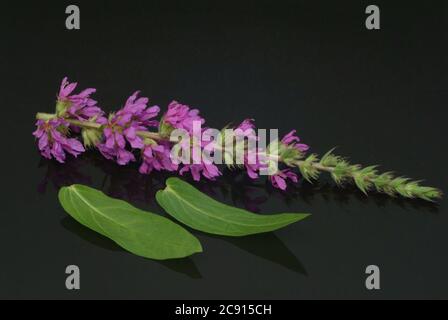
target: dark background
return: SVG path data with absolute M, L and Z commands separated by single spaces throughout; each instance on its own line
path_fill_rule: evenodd
M 65 214 L 56 197 L 59 186 L 77 182 L 94 186 L 113 196 L 125 199 L 139 207 L 162 213 L 153 198 L 154 191 L 164 187 L 165 176 L 155 174 L 148 178 L 139 175 L 135 166 L 119 167 L 92 152 L 63 165 L 40 159 L 32 134 L 35 112 L 52 112 L 61 79 L 65 76 L 80 83 L 80 88 L 95 87 L 99 90 L 95 96 L 105 110 L 118 109 L 136 88 L 163 108 L 173 99 L 200 108 L 210 126 L 218 127 L 250 117 L 256 118 L 259 128 L 280 128 L 282 135 L 294 127 L 313 151 L 321 154 L 338 145 L 338 152 L 361 164 L 381 164 L 384 170 L 394 170 L 446 191 L 447 81 L 447 33 L 448 9 L 446 1 L 338 1 L 243 1 L 235 2 L 75 1 L 81 10 L 81 31 L 65 30 L 65 7 L 73 2 L 15 2 L 2 3 L 0 26 L 1 114 L 1 152 L 0 298 L 252 298 L 256 299 L 333 298 L 448 298 L 447 215 L 447 197 L 435 205 L 419 201 L 392 200 L 374 193 L 367 198 L 354 190 L 339 191 L 325 180 L 313 187 L 305 183 L 284 193 L 267 188 L 262 180 L 253 184 L 238 176 L 228 175 L 216 183 L 195 184 L 201 189 L 228 203 L 268 213 L 286 211 L 311 212 L 313 217 L 274 233 L 239 239 L 216 237 L 194 232 L 201 240 L 205 251 L 188 259 L 163 262 L 142 259 L 122 251 L 111 242 L 80 226 Z M 377 264 L 381 270 L 381 291 L 367 291 L 364 285 L 366 265 Z M 364 25 L 367 4 L 378 4 L 381 10 L 381 31 L 368 31 Z M 75 264 L 81 268 L 81 291 L 65 290 L 65 266 Z

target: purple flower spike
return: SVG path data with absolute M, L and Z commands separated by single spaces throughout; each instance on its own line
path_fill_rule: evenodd
M 38 147 L 41 153 L 41 155 L 48 159 L 54 158 L 59 162 L 64 163 L 66 157 L 65 152 L 69 153 L 76 157 L 85 150 L 81 142 L 73 138 L 67 138 L 64 133 L 60 131 L 60 128 L 67 128 L 69 124 L 64 119 L 56 118 L 47 121 L 39 120 L 36 123 L 37 129 L 33 134 L 38 140 Z
M 143 161 L 139 169 L 140 173 L 144 174 L 148 174 L 154 170 L 159 171 L 163 170 L 172 171 L 176 171 L 179 165 L 172 163 L 170 156 L 170 149 L 168 145 L 156 144 L 149 144 L 144 147 L 142 154 L 142 159 Z
M 269 177 L 272 184 L 275 188 L 278 188 L 282 190 L 286 190 L 287 186 L 286 182 L 288 179 L 296 183 L 298 182 L 298 176 L 294 172 L 289 169 L 283 169 L 285 170 L 280 170 L 276 173 L 273 175 Z
M 78 94 L 72 94 L 76 87 L 77 87 L 77 83 L 70 83 L 66 76 L 62 81 L 58 95 L 57 111 L 62 113 L 67 112 L 70 117 L 80 120 L 86 120 L 90 119 L 94 117 L 100 117 L 104 114 L 102 110 L 96 105 L 98 103 L 89 96 L 97 91 L 95 88 L 88 88 L 84 90 Z
M 164 122 L 177 129 L 184 129 L 191 133 L 193 126 L 193 121 L 200 121 L 201 124 L 204 124 L 205 120 L 199 116 L 199 109 L 190 109 L 187 105 L 183 105 L 177 102 L 178 101 L 174 101 L 169 104 L 168 109 L 163 118 Z
M 307 144 L 299 143 L 300 142 L 300 138 L 299 137 L 294 134 L 296 134 L 296 130 L 292 130 L 282 138 L 281 142 L 286 145 L 290 146 L 302 152 L 308 151 L 309 147 Z

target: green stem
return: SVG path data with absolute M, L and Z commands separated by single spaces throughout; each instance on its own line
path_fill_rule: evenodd
M 36 119 L 39 120 L 43 120 L 45 121 L 50 120 L 56 118 L 56 114 L 42 113 L 40 112 L 36 114 Z
M 101 130 L 103 125 L 102 125 L 98 123 L 89 121 L 83 121 L 72 119 L 64 119 L 68 122 L 73 125 L 80 127 L 81 128 L 96 129 Z M 143 138 L 148 138 L 156 140 L 161 140 L 162 138 L 158 133 L 154 132 L 141 131 L 137 131 L 137 135 L 138 135 Z M 56 118 L 57 114 L 41 113 L 40 112 L 36 114 L 36 119 L 43 120 L 47 121 Z
M 71 124 L 82 128 L 95 129 L 101 129 L 102 125 L 98 123 L 93 122 L 83 121 L 71 119 L 65 119 Z
M 324 171 L 330 173 L 334 171 L 334 167 L 325 166 L 317 162 L 313 162 L 312 165 L 316 170 L 320 171 Z M 305 161 L 298 161 L 296 162 L 298 166 L 303 166 L 305 163 Z
M 141 131 L 137 131 L 137 135 L 138 135 L 143 138 L 147 138 L 155 140 L 163 140 L 159 133 L 155 132 Z

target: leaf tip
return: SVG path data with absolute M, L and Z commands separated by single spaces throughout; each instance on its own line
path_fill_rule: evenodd
M 197 245 L 195 249 L 196 249 L 194 253 L 201 253 L 203 252 L 203 248 L 202 245 L 198 239 L 197 241 Z
M 297 215 L 297 221 L 299 221 L 307 218 L 312 215 L 309 213 L 300 213 L 295 215 Z

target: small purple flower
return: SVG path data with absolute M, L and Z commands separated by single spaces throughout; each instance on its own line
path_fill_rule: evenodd
M 205 163 L 202 163 L 198 164 L 190 164 L 184 165 L 180 171 L 179 172 L 180 176 L 187 172 L 190 172 L 192 176 L 195 181 L 200 181 L 201 175 L 208 179 L 213 181 L 217 177 L 221 175 L 221 173 L 216 165 L 215 165 L 211 163 L 209 164 Z
M 125 126 L 131 123 L 135 127 L 139 127 L 139 129 L 144 129 L 149 126 L 156 127 L 159 125 L 158 121 L 153 119 L 159 114 L 160 108 L 156 106 L 147 107 L 148 101 L 147 97 L 138 97 L 140 92 L 136 91 L 128 98 L 126 102 L 124 107 L 116 113 L 117 123 L 120 125 Z
M 142 151 L 142 163 L 138 171 L 143 174 L 149 174 L 153 169 L 157 171 L 165 170 L 170 171 L 177 171 L 178 165 L 172 162 L 170 156 L 170 149 L 168 145 L 160 144 L 146 144 Z
M 296 149 L 301 152 L 304 152 L 308 150 L 309 148 L 309 146 L 305 144 L 301 143 L 298 142 L 300 142 L 300 138 L 299 137 L 294 134 L 296 134 L 296 130 L 292 130 L 282 138 L 281 142 L 285 145 L 290 146 Z
M 238 125 L 235 129 L 240 129 L 244 131 L 248 130 L 249 129 L 255 129 L 254 119 L 245 119 L 243 122 Z
M 248 175 L 251 179 L 255 179 L 259 177 L 258 176 L 259 166 L 256 164 L 250 164 L 245 161 L 245 167 Z
M 77 83 L 69 83 L 69 82 L 66 76 L 62 81 L 59 92 L 57 98 L 58 99 L 57 106 L 57 111 L 62 113 L 66 111 L 70 117 L 80 120 L 87 120 L 94 117 L 99 117 L 103 115 L 103 111 L 96 105 L 98 103 L 89 96 L 97 91 L 95 88 L 88 88 L 84 90 L 78 94 L 72 94 L 76 87 L 77 87 Z
M 121 131 L 120 127 L 115 127 L 115 125 L 109 123 L 103 132 L 105 140 L 104 142 L 97 145 L 100 152 L 108 159 L 116 159 L 117 163 L 121 165 L 125 165 L 131 161 L 135 161 L 135 158 L 131 151 L 126 150 L 126 142 L 125 137 Z M 133 140 L 133 145 L 143 147 L 143 143 L 141 139 L 136 143 L 135 141 L 138 137 L 131 135 L 135 139 Z M 130 130 L 128 130 L 128 135 Z
M 298 182 L 298 178 L 297 174 L 296 174 L 289 169 L 285 169 L 283 170 L 279 170 L 276 174 L 272 175 L 269 177 L 272 184 L 275 188 L 278 188 L 282 190 L 286 190 L 287 186 L 286 182 L 288 179 L 296 183 Z
M 254 142 L 259 140 L 256 134 L 255 129 L 254 119 L 245 119 L 244 121 L 239 124 L 235 129 L 234 127 L 234 132 L 236 137 L 240 137 L 247 138 L 247 142 L 248 141 L 252 140 Z
M 168 106 L 168 110 L 163 117 L 163 121 L 168 124 L 172 127 L 178 129 L 184 129 L 191 133 L 193 126 L 193 121 L 198 121 L 202 124 L 204 124 L 205 120 L 199 116 L 199 109 L 191 109 L 186 105 L 181 104 L 176 101 L 172 101 Z
M 246 169 L 246 171 L 248 175 L 251 179 L 255 179 L 258 178 L 260 169 L 267 168 L 268 166 L 266 159 L 267 160 L 263 154 L 260 149 L 257 152 L 253 151 L 247 150 L 245 154 L 244 161 L 244 165 Z
M 63 131 L 67 129 L 69 125 L 64 119 L 58 118 L 47 120 L 48 121 L 40 120 L 36 122 L 37 129 L 32 133 L 38 140 L 38 147 L 42 156 L 49 159 L 54 158 L 59 162 L 64 163 L 66 157 L 65 152 L 69 153 L 76 157 L 85 150 L 81 142 L 76 139 L 66 137 Z
M 131 161 L 135 161 L 135 158 L 131 151 L 126 150 L 126 145 L 128 142 L 133 149 L 142 149 L 144 146 L 143 139 L 138 135 L 138 131 L 147 131 L 146 126 L 157 125 L 158 121 L 150 120 L 158 115 L 159 107 L 155 106 L 147 108 L 148 99 L 144 97 L 137 98 L 139 91 L 136 92 L 130 96 L 126 102 L 125 106 L 104 123 L 105 127 L 103 132 L 105 141 L 97 145 L 98 149 L 106 158 L 111 159 L 115 158 L 118 164 L 124 165 Z

